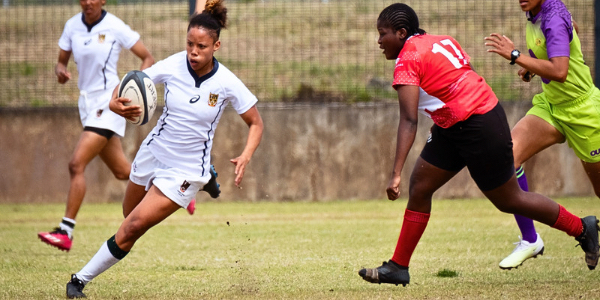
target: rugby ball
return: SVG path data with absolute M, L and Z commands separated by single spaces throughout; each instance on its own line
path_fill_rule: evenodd
M 157 92 L 154 84 L 150 78 L 142 71 L 133 70 L 126 74 L 121 81 L 118 90 L 118 97 L 123 97 L 132 100 L 124 104 L 127 106 L 132 105 L 139 105 L 142 111 L 141 115 L 133 120 L 126 119 L 129 123 L 140 126 L 146 124 L 151 118 L 157 106 Z

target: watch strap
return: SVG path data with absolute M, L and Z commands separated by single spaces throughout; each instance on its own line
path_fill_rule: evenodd
M 516 60 L 520 55 L 521 54 L 519 50 L 515 49 L 516 50 L 511 51 L 511 58 L 510 65 L 514 65 L 516 62 Z

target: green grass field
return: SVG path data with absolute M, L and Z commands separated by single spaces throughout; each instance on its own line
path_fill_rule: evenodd
M 411 283 L 407 287 L 371 284 L 362 280 L 356 273 L 362 267 L 373 267 L 390 258 L 395 246 L 406 201 L 375 200 L 316 203 L 230 203 L 213 202 L 198 204 L 196 215 L 192 216 L 181 210 L 143 236 L 126 258 L 90 283 L 85 290 L 89 298 L 96 299 L 600 299 L 600 270 L 588 271 L 583 258 L 583 253 L 572 238 L 541 224 L 537 226 L 546 243 L 546 254 L 528 262 L 517 270 L 503 271 L 498 268 L 497 263 L 512 250 L 518 231 L 512 216 L 500 213 L 487 200 L 436 200 L 429 225 L 411 261 Z M 41 243 L 36 236 L 37 231 L 48 230 L 58 222 L 64 211 L 64 205 L 0 205 L 0 299 L 63 299 L 69 275 L 79 270 L 91 257 L 102 243 L 115 232 L 121 221 L 120 203 L 107 204 L 85 204 L 79 214 L 73 249 L 68 254 Z M 593 198 L 559 199 L 558 201 L 577 215 L 600 214 L 598 199 Z

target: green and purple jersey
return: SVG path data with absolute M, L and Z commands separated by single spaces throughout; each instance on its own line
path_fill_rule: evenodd
M 549 102 L 553 104 L 562 104 L 576 99 L 588 93 L 594 86 L 589 67 L 585 64 L 581 49 L 581 44 L 576 32 L 573 27 L 571 15 L 564 4 L 559 0 L 547 0 L 542 4 L 541 11 L 536 15 L 532 17 L 528 11 L 527 15 L 528 19 L 526 30 L 526 40 L 530 55 L 535 58 L 546 60 L 555 57 L 570 57 L 568 74 L 565 82 L 561 83 L 544 78 L 542 78 L 542 83 L 543 90 Z

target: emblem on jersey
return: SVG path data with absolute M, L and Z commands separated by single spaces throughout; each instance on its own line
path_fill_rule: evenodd
M 98 42 L 100 43 L 104 43 L 106 35 L 104 34 L 99 34 L 98 37 Z
M 208 101 L 208 105 L 212 107 L 216 106 L 218 99 L 219 95 L 218 94 L 214 94 L 210 93 Z
M 102 115 L 103 111 L 103 109 L 98 109 L 96 113 L 96 116 L 99 117 Z
M 541 46 L 542 44 L 542 40 L 540 38 L 536 38 L 535 41 L 535 45 L 537 46 Z
M 189 187 L 191 184 L 185 180 L 184 181 L 180 187 L 180 192 L 184 193 Z
M 90 44 L 91 43 L 91 39 L 87 39 L 89 40 L 84 41 L 84 46 L 86 46 Z

